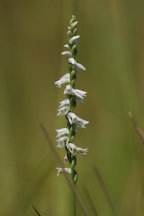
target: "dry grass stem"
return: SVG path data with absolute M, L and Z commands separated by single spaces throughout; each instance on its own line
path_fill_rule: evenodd
M 114 216 L 118 216 L 118 214 L 114 204 L 108 191 L 106 187 L 102 177 L 100 173 L 96 167 L 94 165 L 93 167 L 94 173 L 95 173 L 100 185 L 101 185 L 101 187 L 109 204 L 112 210 Z
M 144 150 L 144 133 L 143 132 L 138 126 L 132 113 L 130 112 L 129 111 L 129 116 L 137 133 L 142 146 L 143 152 Z
M 91 208 L 93 212 L 94 215 L 97 216 L 98 216 L 98 214 L 93 201 L 89 193 L 89 192 L 85 186 L 84 191 L 85 193 L 90 206 L 91 206 Z
M 37 210 L 34 205 L 32 205 L 33 209 L 34 209 L 38 216 L 41 216 L 39 212 Z

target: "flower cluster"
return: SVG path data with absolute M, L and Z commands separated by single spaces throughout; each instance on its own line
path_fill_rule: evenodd
M 78 128 L 85 128 L 85 125 L 89 123 L 89 121 L 84 120 L 79 117 L 73 112 L 75 107 L 76 107 L 76 102 L 83 103 L 83 101 L 86 96 L 87 92 L 81 90 L 75 89 L 75 85 L 76 77 L 77 73 L 81 70 L 86 70 L 86 68 L 75 60 L 76 54 L 77 54 L 77 50 L 78 40 L 81 36 L 77 35 L 78 23 L 75 16 L 72 16 L 68 28 L 67 36 L 68 34 L 68 44 L 64 45 L 64 47 L 68 49 L 60 54 L 65 55 L 69 58 L 67 59 L 68 65 L 68 73 L 62 76 L 59 80 L 55 82 L 56 87 L 60 88 L 63 84 L 67 84 L 64 90 L 64 95 L 66 95 L 68 99 L 61 100 L 63 101 L 59 102 L 59 106 L 57 115 L 60 116 L 65 116 L 67 121 L 67 128 L 64 128 L 56 130 L 57 134 L 57 143 L 58 143 L 57 147 L 60 148 L 65 148 L 67 153 L 64 159 L 66 161 L 68 160 L 70 164 L 71 168 L 57 168 L 58 172 L 57 176 L 61 173 L 67 173 L 72 174 L 73 181 L 77 182 L 77 174 L 74 168 L 75 168 L 76 164 L 76 156 L 77 154 L 86 155 L 88 151 L 88 148 L 84 149 L 76 146 L 73 142 L 75 137 L 75 134 Z

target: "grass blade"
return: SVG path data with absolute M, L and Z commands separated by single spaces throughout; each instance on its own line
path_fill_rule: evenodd
M 32 205 L 33 209 L 34 209 L 38 216 L 41 216 L 39 212 L 37 210 L 34 205 Z
M 118 214 L 113 202 L 107 189 L 100 173 L 96 167 L 94 165 L 93 167 L 94 173 L 95 173 L 100 185 L 101 185 L 101 187 L 109 204 L 111 208 L 114 215 L 114 216 L 118 216 Z
M 90 205 L 94 215 L 97 216 L 98 216 L 98 214 L 93 201 L 87 189 L 88 188 L 84 188 L 84 191 L 86 195 L 87 199 L 89 203 L 89 205 Z
M 144 151 L 144 134 L 140 128 L 138 126 L 132 113 L 130 112 L 129 111 L 129 116 L 137 133 L 140 141 L 141 142 L 143 151 Z

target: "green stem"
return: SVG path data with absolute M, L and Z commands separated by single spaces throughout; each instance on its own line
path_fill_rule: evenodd
M 75 169 L 76 163 L 76 156 L 72 156 L 71 166 L 72 174 L 72 180 L 75 187 L 76 187 L 77 177 L 78 179 L 77 174 L 77 173 Z M 74 192 L 73 195 L 73 215 L 76 216 L 76 198 Z
M 73 215 L 76 216 L 76 198 L 74 192 L 73 195 Z

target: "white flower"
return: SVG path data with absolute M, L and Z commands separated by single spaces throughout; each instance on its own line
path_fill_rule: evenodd
M 76 62 L 74 58 L 70 58 L 69 57 L 68 62 L 74 65 L 76 64 Z
M 66 55 L 71 56 L 71 52 L 69 51 L 64 51 L 60 54 L 62 55 Z
M 75 95 L 78 101 L 81 102 L 82 102 L 87 93 L 87 92 L 81 90 L 75 89 L 74 89 L 69 85 L 67 85 L 64 91 L 64 95 L 65 94 Z
M 69 121 L 71 125 L 76 123 L 78 121 L 78 117 L 74 114 L 75 113 L 69 112 L 67 116 Z
M 69 45 L 67 44 L 64 45 L 65 48 L 69 48 Z
M 69 106 L 64 106 L 58 109 L 58 113 L 57 116 L 63 116 L 67 114 L 69 110 Z
M 87 128 L 84 126 L 90 122 L 85 120 L 84 120 L 80 118 L 78 118 L 78 121 L 76 123 L 76 127 L 80 127 L 79 126 L 82 128 Z
M 82 155 L 86 155 L 88 151 L 88 148 L 85 149 L 78 147 L 72 143 L 68 143 L 67 146 L 68 150 L 72 153 L 70 154 L 76 155 L 77 153 Z
M 75 95 L 79 98 L 83 100 L 87 93 L 87 92 L 81 90 L 75 89 L 73 90 L 75 91 L 73 91 Z
M 66 136 L 64 136 L 55 141 L 59 142 L 58 143 L 57 147 L 60 148 L 64 148 L 65 147 L 65 143 L 66 144 L 69 142 L 69 138 Z
M 65 99 L 59 102 L 60 103 L 59 107 L 64 107 L 62 106 L 68 105 L 69 107 L 70 103 L 69 99 Z
M 69 58 L 68 61 L 70 63 L 75 67 L 83 70 L 86 70 L 86 68 L 82 65 L 79 63 L 78 64 L 74 58 Z
M 73 88 L 69 85 L 67 85 L 64 91 L 64 94 L 73 94 Z
M 60 137 L 64 135 L 68 135 L 69 133 L 69 129 L 67 128 L 61 128 L 63 129 L 58 129 L 55 131 L 59 134 L 55 137 Z
M 71 44 L 75 41 L 80 38 L 80 35 L 78 35 L 71 37 L 71 39 L 69 41 L 70 45 Z
M 59 80 L 55 82 L 56 87 L 59 87 L 60 88 L 62 84 L 67 83 L 71 82 L 70 81 L 70 74 L 68 73 L 66 74 L 59 79 Z
M 84 128 L 86 127 L 84 126 L 90 122 L 85 120 L 84 120 L 75 115 L 75 114 L 71 112 L 70 111 L 67 115 L 69 121 L 72 126 L 72 124 L 76 124 L 77 127 L 81 126 L 79 127 Z
M 57 171 L 57 176 L 59 176 L 61 174 L 66 173 L 71 174 L 71 168 L 62 168 L 56 167 Z

